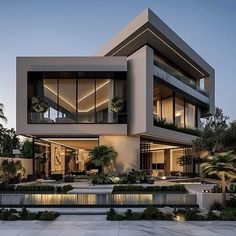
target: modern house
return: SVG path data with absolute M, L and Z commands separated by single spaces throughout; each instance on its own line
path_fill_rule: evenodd
M 95 56 L 87 57 L 17 57 L 17 123 L 16 129 L 18 134 L 33 138 L 33 173 L 40 173 L 40 161 L 42 157 L 46 158 L 46 174 L 58 173 L 67 174 L 73 171 L 85 171 L 92 168 L 88 154 L 91 149 L 98 145 L 112 146 L 119 155 L 110 171 L 121 172 L 127 171 L 132 168 L 148 170 L 153 176 L 166 176 L 178 173 L 190 174 L 197 172 L 194 161 L 191 155 L 191 142 L 196 136 L 199 123 L 201 117 L 206 117 L 214 111 L 215 96 L 214 69 L 156 15 L 150 9 L 146 9 L 101 48 Z

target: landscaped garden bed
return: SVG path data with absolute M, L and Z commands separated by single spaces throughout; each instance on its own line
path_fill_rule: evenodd
M 224 208 L 220 210 L 216 210 L 212 209 L 208 210 L 201 210 L 197 208 L 186 209 L 182 208 L 181 209 L 177 209 L 166 207 L 157 209 L 157 208 L 151 206 L 140 212 L 134 212 L 130 209 L 129 209 L 123 213 L 119 213 L 112 208 L 107 212 L 107 220 L 113 221 L 130 220 L 157 220 L 180 221 L 207 221 L 211 220 L 232 221 L 236 221 L 236 208 Z
M 113 194 L 126 193 L 137 193 L 141 194 L 152 193 L 179 193 L 185 193 L 187 192 L 185 187 L 186 186 L 178 184 L 180 185 L 161 186 L 152 186 L 134 185 L 115 185 L 112 192 Z
M 149 183 L 151 179 L 152 180 L 145 170 L 138 170 L 132 169 L 130 172 L 117 175 L 106 175 L 101 173 L 99 174 L 93 175 L 91 178 L 91 180 L 94 185 L 105 184 L 128 184 L 145 183 Z
M 52 186 L 48 186 L 30 185 L 17 185 L 9 184 L 5 182 L 1 183 L 0 184 L 0 192 L 7 193 L 46 193 L 66 193 L 71 190 L 74 188 L 71 185 L 57 186 L 56 187 Z
M 56 219 L 59 215 L 59 213 L 52 211 L 44 211 L 34 212 L 30 212 L 25 208 L 21 208 L 23 209 L 19 211 L 15 209 L 0 209 L 0 220 L 10 221 L 23 220 L 35 220 L 48 221 L 52 221 Z

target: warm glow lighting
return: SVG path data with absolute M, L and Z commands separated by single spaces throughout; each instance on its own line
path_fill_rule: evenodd
M 94 93 L 96 92 L 94 91 L 97 91 L 106 85 L 111 81 L 109 80 L 107 80 L 107 81 L 94 90 L 89 93 L 77 101 L 80 102 Z
M 79 110 L 78 108 L 78 112 L 88 112 L 92 110 L 96 107 L 98 107 L 110 101 L 109 100 L 108 98 L 107 100 L 105 100 L 98 104 L 95 105 L 97 106 L 92 106 L 89 108 L 85 110 Z M 85 98 L 89 96 L 96 91 L 104 86 L 110 82 L 111 81 L 107 81 L 107 82 L 98 87 L 97 89 L 91 92 L 79 100 L 78 102 L 80 102 L 85 99 Z M 62 100 L 74 109 L 76 109 L 76 107 L 61 96 L 59 94 L 59 98 Z M 44 87 L 54 94 L 57 95 L 57 93 L 47 86 L 45 84 Z
M 114 53 L 113 52 L 112 56 L 121 50 L 129 44 L 131 43 L 137 38 L 141 35 L 145 33 L 147 31 L 148 31 L 156 37 L 162 42 L 169 48 L 174 52 L 186 62 L 191 66 L 203 76 L 205 76 L 204 74 L 191 63 L 180 54 L 172 47 L 158 36 L 153 32 L 149 29 L 147 29 L 145 30 L 139 34 L 134 38 L 119 49 Z
M 185 221 L 185 217 L 182 215 L 176 215 L 175 220 L 181 222 Z
M 76 107 L 65 99 L 61 96 L 59 94 L 59 98 L 69 105 L 73 108 L 76 109 Z M 57 93 L 53 90 L 47 86 L 45 84 L 44 87 L 54 94 L 57 95 Z
M 108 100 L 106 100 L 98 104 L 95 105 L 97 106 L 93 106 L 85 110 L 79 110 L 78 108 L 78 112 L 88 112 L 92 110 L 96 107 L 96 108 L 110 101 Z

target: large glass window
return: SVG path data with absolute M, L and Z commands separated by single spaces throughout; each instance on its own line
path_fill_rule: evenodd
M 66 124 L 73 123 L 127 123 L 126 100 L 125 92 L 126 82 L 126 73 L 122 72 L 28 72 L 28 123 L 62 123 Z
M 58 98 L 59 102 L 58 106 L 59 110 L 58 117 L 56 120 L 57 123 L 75 123 L 76 121 L 76 79 L 58 79 L 58 83 L 59 89 L 58 87 L 59 94 Z
M 195 105 L 187 102 L 185 97 L 174 91 L 164 84 L 158 81 L 158 79 L 154 78 L 153 87 L 153 112 L 154 124 L 156 123 L 158 127 L 158 120 L 162 119 L 169 123 L 173 123 L 178 127 L 182 127 L 197 128 L 197 114 L 196 116 L 197 109 Z M 157 120 L 157 122 L 154 121 Z
M 185 123 L 186 127 L 187 127 L 191 128 L 196 127 L 196 107 L 193 105 L 187 102 L 185 104 Z
M 78 80 L 78 123 L 94 123 L 95 121 L 95 79 L 82 79 Z
M 154 78 L 153 91 L 153 113 L 155 118 L 162 118 L 171 123 L 173 122 L 173 94 L 172 90 L 167 87 L 164 86 L 156 80 Z
M 96 109 L 97 123 L 108 123 L 108 113 L 110 113 L 109 105 L 113 96 L 113 81 L 112 81 L 109 79 L 97 79 L 96 82 Z
M 175 97 L 175 124 L 179 127 L 183 127 L 185 126 L 184 121 L 185 117 L 184 119 L 184 100 L 183 98 Z

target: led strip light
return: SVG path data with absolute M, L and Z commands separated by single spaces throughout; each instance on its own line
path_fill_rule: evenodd
M 185 58 L 180 54 L 173 48 L 167 43 L 153 32 L 149 29 L 147 29 L 145 30 L 139 34 L 134 38 L 130 41 L 124 45 L 122 47 L 112 54 L 113 57 L 117 52 L 121 51 L 124 47 L 125 47 L 136 39 L 141 35 L 145 33 L 147 31 L 148 31 L 154 35 L 155 36 L 169 48 L 174 52 L 186 62 L 196 70 L 203 76 L 205 76 L 205 74 L 204 74 L 197 68 Z

